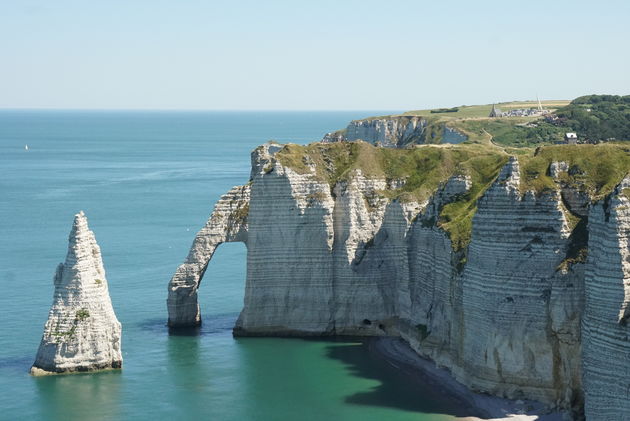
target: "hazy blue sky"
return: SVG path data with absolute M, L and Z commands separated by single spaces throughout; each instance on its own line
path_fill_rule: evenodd
M 0 107 L 93 108 L 272 109 L 410 109 L 535 98 L 537 92 L 542 99 L 572 98 L 587 93 L 630 94 L 630 1 L 526 1 L 381 1 L 278 1 L 44 0 L 0 0 Z

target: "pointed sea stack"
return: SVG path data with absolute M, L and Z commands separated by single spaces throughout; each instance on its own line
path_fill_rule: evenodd
M 54 279 L 55 288 L 53 301 L 36 358 L 31 370 L 32 375 L 41 375 L 92 371 L 107 369 L 118 369 L 122 367 L 121 343 L 121 325 L 114 312 L 110 298 L 99 246 L 97 245 L 93 232 L 89 230 L 85 214 L 81 212 L 75 216 L 69 239 L 69 245 L 65 263 L 58 265 Z

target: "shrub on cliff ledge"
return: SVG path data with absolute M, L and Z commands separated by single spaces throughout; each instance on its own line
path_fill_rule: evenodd
M 88 310 L 86 309 L 81 309 L 77 311 L 75 315 L 75 319 L 78 321 L 82 321 L 85 320 L 90 317 L 90 314 Z

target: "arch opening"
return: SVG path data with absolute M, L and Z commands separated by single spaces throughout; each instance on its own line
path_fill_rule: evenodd
M 247 248 L 244 242 L 232 242 L 230 243 L 222 243 L 216 250 L 199 282 L 198 289 L 198 298 L 203 330 L 210 332 L 232 329 L 243 307 L 246 275 L 246 268 Z
M 250 185 L 233 187 L 229 192 L 222 196 L 215 206 L 214 211 L 203 228 L 197 233 L 189 253 L 184 263 L 178 267 L 168 286 L 167 306 L 168 310 L 168 325 L 172 328 L 187 328 L 201 325 L 201 317 L 198 299 L 198 288 L 219 245 L 232 242 L 247 243 L 247 220 L 249 208 Z

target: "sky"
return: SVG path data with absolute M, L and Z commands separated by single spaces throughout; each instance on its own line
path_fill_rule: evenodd
M 569 99 L 589 93 L 630 94 L 630 24 L 630 1 L 535 0 L 329 1 L 91 0 L 0 0 L 0 108 L 271 110 L 406 110 L 531 99 Z

